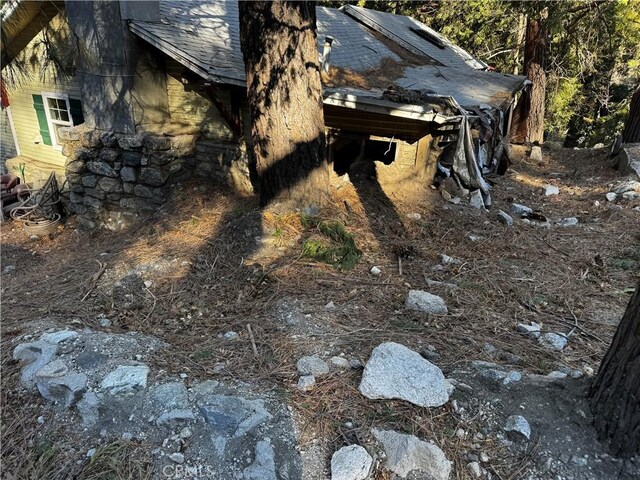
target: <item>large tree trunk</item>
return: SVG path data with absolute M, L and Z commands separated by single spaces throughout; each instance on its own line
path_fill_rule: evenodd
M 536 142 L 543 143 L 545 102 L 546 76 L 544 68 L 544 57 L 547 34 L 546 23 L 544 19 L 533 19 L 529 18 L 526 28 L 524 60 L 524 73 L 532 83 L 531 87 L 521 95 L 520 99 L 514 111 L 511 134 L 511 140 L 515 143 Z
M 629 115 L 625 123 L 625 127 L 623 133 L 623 142 L 628 143 L 635 143 L 640 142 L 640 84 L 636 89 L 631 101 Z
M 266 204 L 275 199 L 290 200 L 299 205 L 324 202 L 328 195 L 329 175 L 325 154 L 324 120 L 322 106 L 322 92 L 316 35 L 315 2 L 280 1 L 270 2 L 251 2 L 239 1 L 240 25 L 240 37 L 247 78 L 247 91 L 251 120 L 251 132 L 259 182 L 261 203 Z
M 610 442 L 610 449 L 614 455 L 627 457 L 640 453 L 640 283 L 629 303 L 623 319 L 619 325 L 590 392 L 595 426 L 601 438 Z

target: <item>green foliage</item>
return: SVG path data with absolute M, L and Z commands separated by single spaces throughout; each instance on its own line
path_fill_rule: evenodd
M 310 258 L 332 265 L 343 270 L 350 270 L 355 266 L 363 253 L 357 247 L 354 239 L 352 235 L 346 231 L 344 224 L 340 222 L 332 222 L 322 221 L 317 218 L 302 216 L 302 225 L 306 228 L 312 228 L 316 231 L 315 235 L 305 241 L 303 245 L 303 255 Z
M 637 270 L 640 271 L 640 248 L 636 248 L 634 249 L 630 249 L 623 252 L 610 260 L 610 266 L 616 269 L 626 270 L 633 271 Z
M 581 89 L 581 84 L 577 78 L 564 78 L 550 77 L 548 85 L 546 112 L 546 129 L 549 133 L 550 139 L 558 140 L 563 138 L 566 134 L 571 117 L 574 115 L 576 107 L 582 100 Z
M 527 18 L 543 19 L 548 28 L 546 47 L 547 94 L 546 131 L 550 138 L 559 139 L 568 134 L 568 146 L 585 146 L 607 141 L 617 133 L 632 91 L 640 78 L 640 0 L 567 0 L 552 2 L 540 0 L 522 1 L 487 0 L 430 0 L 421 2 L 403 1 L 362 1 L 324 3 L 334 7 L 344 3 L 356 3 L 367 8 L 412 16 L 437 30 L 481 60 L 505 73 L 523 72 L 524 45 L 524 28 Z M 616 90 L 626 91 L 625 97 L 617 95 Z

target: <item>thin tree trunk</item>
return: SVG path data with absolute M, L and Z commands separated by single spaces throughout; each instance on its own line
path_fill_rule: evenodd
M 531 87 L 523 93 L 514 111 L 511 135 L 511 140 L 515 143 L 536 142 L 543 143 L 545 102 L 546 76 L 544 68 L 544 57 L 547 33 L 546 23 L 544 19 L 529 19 L 527 23 L 525 43 L 524 62 L 524 73 L 532 83 Z
M 297 204 L 323 203 L 328 196 L 329 174 L 325 154 L 324 120 L 322 106 L 322 91 L 316 39 L 316 18 L 314 2 L 279 1 L 270 2 L 251 2 L 239 1 L 240 25 L 240 37 L 246 72 L 248 101 L 250 109 L 251 127 L 262 205 L 275 199 L 290 200 Z
M 635 143 L 640 142 L 640 84 L 636 89 L 632 97 L 630 108 L 629 115 L 625 123 L 625 127 L 623 133 L 623 142 L 628 143 Z
M 627 307 L 624 317 L 619 325 L 590 392 L 595 426 L 602 440 L 609 441 L 610 450 L 614 455 L 627 457 L 640 453 L 640 284 L 639 284 Z
M 527 18 L 525 14 L 521 13 L 518 17 L 518 24 L 517 29 L 514 36 L 515 40 L 514 41 L 515 45 L 512 54 L 514 67 L 513 72 L 514 75 L 518 75 L 520 70 L 520 50 L 525 40 L 526 24 Z

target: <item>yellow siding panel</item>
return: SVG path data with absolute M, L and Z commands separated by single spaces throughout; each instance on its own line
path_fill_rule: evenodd
M 172 121 L 198 127 L 202 131 L 205 138 L 229 141 L 233 140 L 233 135 L 227 124 L 211 101 L 203 95 L 194 91 L 186 91 L 180 79 L 180 67 L 169 59 L 168 64 L 167 86 L 169 110 Z M 229 91 L 221 90 L 215 93 L 224 104 L 230 105 Z
M 17 61 L 22 60 L 25 66 L 25 70 L 14 75 L 11 83 L 6 84 L 16 133 L 21 151 L 21 156 L 33 158 L 46 165 L 50 162 L 54 166 L 64 166 L 65 158 L 61 153 L 53 147 L 39 142 L 39 126 L 33 103 L 32 94 L 40 95 L 44 92 L 66 94 L 71 98 L 80 99 L 80 90 L 78 80 L 74 77 L 59 78 L 52 66 L 44 64 L 42 60 L 44 56 L 42 42 L 43 36 L 39 33 L 18 56 Z M 61 34 L 55 38 L 65 38 L 68 30 L 64 21 L 58 15 L 50 22 L 50 27 Z M 61 44 L 60 49 L 68 48 Z

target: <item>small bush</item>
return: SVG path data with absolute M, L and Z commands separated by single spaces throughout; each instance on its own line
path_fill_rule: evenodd
M 310 217 L 302 217 L 302 225 L 307 228 L 313 227 L 317 232 L 303 243 L 303 255 L 310 258 L 332 265 L 343 270 L 350 270 L 355 266 L 363 253 L 357 247 L 354 239 L 352 235 L 346 231 L 344 224 L 340 222 L 328 222 Z

